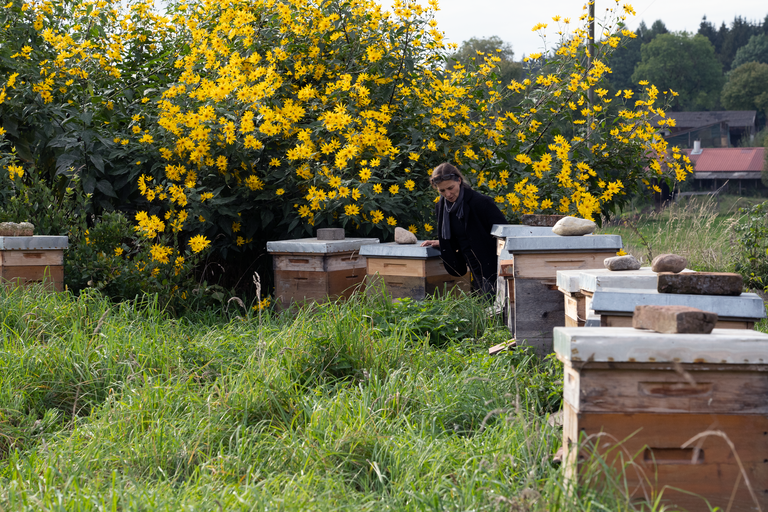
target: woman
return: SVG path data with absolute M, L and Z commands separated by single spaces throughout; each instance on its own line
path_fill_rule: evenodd
M 497 273 L 496 239 L 490 234 L 493 224 L 506 224 L 507 220 L 491 198 L 472 190 L 466 182 L 461 172 L 454 166 L 447 162 L 441 164 L 434 169 L 431 178 L 431 186 L 439 191 L 441 198 L 436 206 L 438 240 L 425 241 L 421 245 L 439 248 L 444 265 L 449 274 L 459 276 L 466 274 L 467 266 L 471 272 L 473 279 L 473 289 L 492 296 L 495 292 Z

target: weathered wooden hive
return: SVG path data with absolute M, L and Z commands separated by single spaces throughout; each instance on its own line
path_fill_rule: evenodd
M 506 279 L 508 296 L 508 325 L 518 344 L 526 344 L 534 346 L 539 354 L 543 355 L 552 352 L 552 328 L 565 325 L 564 301 L 557 285 L 557 271 L 564 270 L 600 268 L 605 258 L 612 255 L 622 247 L 621 237 L 617 235 L 556 236 L 530 236 L 508 237 L 499 257 L 500 275 Z
M 768 335 L 748 330 L 716 329 L 710 334 L 668 334 L 629 328 L 603 327 L 562 327 L 554 329 L 554 345 L 557 356 L 565 365 L 564 390 L 563 445 L 565 450 L 566 478 L 572 481 L 587 471 L 591 454 L 597 453 L 618 471 L 623 471 L 627 487 L 637 500 L 652 489 L 657 495 L 663 490 L 663 501 L 690 510 L 709 509 L 703 500 L 708 500 L 710 506 L 733 510 L 767 510 L 768 504 Z
M 451 276 L 445 269 L 438 249 L 430 247 L 421 247 L 419 242 L 415 244 L 403 244 L 391 243 L 363 245 L 359 253 L 366 258 L 368 279 L 381 279 L 385 284 L 392 298 L 402 298 L 406 297 L 420 300 L 437 292 L 450 292 L 454 290 L 470 291 L 470 274 L 460 277 Z
M 27 286 L 42 282 L 56 291 L 62 291 L 64 286 L 64 256 L 63 251 L 68 248 L 68 237 L 64 236 L 32 235 L 34 236 L 0 236 L 0 279 L 5 285 Z
M 293 302 L 332 300 L 341 297 L 347 297 L 363 282 L 366 272 L 366 258 L 360 255 L 361 247 L 371 244 L 378 244 L 379 240 L 375 238 L 352 238 L 330 239 L 306 238 L 267 242 L 267 250 L 273 257 L 273 264 L 275 279 L 275 296 L 284 307 Z

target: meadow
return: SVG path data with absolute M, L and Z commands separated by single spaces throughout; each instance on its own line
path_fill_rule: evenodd
M 561 445 L 561 430 L 553 415 L 561 408 L 562 366 L 552 357 L 540 361 L 524 348 L 490 357 L 486 348 L 509 338 L 505 327 L 485 316 L 483 304 L 469 297 L 393 303 L 384 294 L 362 294 L 344 303 L 314 306 L 282 313 L 235 310 L 172 318 L 151 299 L 113 304 L 98 293 L 50 294 L 40 290 L 0 290 L 2 353 L 0 360 L 0 510 L 635 510 L 619 477 L 603 471 L 598 486 L 587 476 L 574 499 L 553 456 Z

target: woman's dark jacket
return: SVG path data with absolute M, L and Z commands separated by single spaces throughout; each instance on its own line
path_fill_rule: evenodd
M 497 248 L 496 239 L 490 234 L 493 224 L 507 224 L 507 220 L 491 198 L 466 187 L 463 196 L 464 206 L 463 225 L 475 258 L 481 264 L 483 276 L 495 276 L 497 272 Z M 445 198 L 441 198 L 436 205 L 437 231 L 439 238 L 441 257 L 448 273 L 454 276 L 461 276 L 467 273 L 467 262 L 461 250 L 460 244 L 454 239 L 448 240 L 442 238 L 442 226 L 444 213 Z

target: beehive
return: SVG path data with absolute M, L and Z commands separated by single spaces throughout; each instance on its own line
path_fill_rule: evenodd
M 518 344 L 533 345 L 541 356 L 552 352 L 552 328 L 565 325 L 565 315 L 563 297 L 557 286 L 557 270 L 568 270 L 598 268 L 603 265 L 603 260 L 612 255 L 622 247 L 621 236 L 615 235 L 556 236 L 532 236 L 507 238 L 505 246 L 499 257 L 500 273 L 507 281 L 508 299 L 508 325 Z
M 555 328 L 554 335 L 555 352 L 565 366 L 564 392 L 563 445 L 566 451 L 566 478 L 572 481 L 588 470 L 585 465 L 593 452 L 620 471 L 624 468 L 627 487 L 636 499 L 642 499 L 650 484 L 657 495 L 663 489 L 664 502 L 691 510 L 708 510 L 702 499 L 725 510 L 733 499 L 731 510 L 757 510 L 756 501 L 764 511 L 768 503 L 768 335 L 746 330 L 716 329 L 710 334 L 664 334 L 627 328 L 583 328 Z M 743 483 L 746 476 L 753 492 Z
M 463 291 L 467 294 L 470 290 L 469 272 L 461 277 L 451 276 L 445 269 L 441 259 L 439 250 L 431 247 L 421 247 L 421 241 L 416 244 L 399 244 L 393 243 L 366 245 L 361 247 L 360 254 L 366 257 L 367 265 L 366 273 L 370 279 L 381 279 L 385 284 L 390 295 L 394 298 L 402 298 L 406 297 L 419 300 L 438 292 Z
M 341 297 L 347 297 L 364 281 L 366 270 L 366 258 L 360 255 L 360 247 L 367 245 L 380 243 L 376 238 L 350 238 L 338 240 L 320 240 L 313 238 L 288 240 L 267 242 L 267 250 L 272 255 L 275 280 L 275 296 L 284 306 L 294 302 L 331 300 Z
M 34 235 L 36 236 L 0 236 L 0 281 L 7 285 L 22 286 L 27 286 L 39 283 L 44 283 L 57 291 L 62 291 L 64 286 L 63 279 L 64 249 L 68 248 L 68 238 L 63 236 Z

